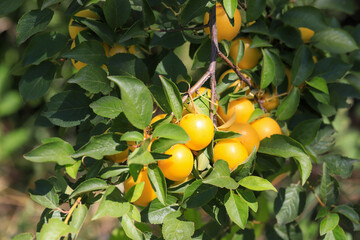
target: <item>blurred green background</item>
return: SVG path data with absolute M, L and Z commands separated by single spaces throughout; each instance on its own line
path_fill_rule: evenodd
M 5 10 L 0 8 L 0 166 L 0 239 L 9 239 L 20 232 L 34 232 L 43 209 L 29 198 L 27 191 L 32 188 L 35 181 L 40 178 L 46 178 L 54 174 L 54 164 L 35 164 L 27 161 L 21 156 L 38 144 L 46 137 L 59 136 L 73 143 L 74 132 L 63 132 L 60 128 L 35 126 L 35 122 L 45 102 L 55 93 L 61 90 L 65 83 L 65 79 L 61 78 L 55 80 L 44 98 L 24 103 L 18 91 L 18 85 L 24 70 L 21 65 L 21 58 L 26 44 L 16 46 L 16 24 L 18 20 L 25 12 L 37 8 L 37 0 L 26 0 L 21 7 L 10 13 L 3 14 Z M 338 151 L 351 158 L 360 159 L 360 104 L 354 100 L 348 99 L 352 106 L 349 111 L 343 110 L 339 111 L 334 122 L 334 127 L 338 132 L 336 146 Z M 91 209 L 86 224 L 86 231 L 82 231 L 78 239 L 109 239 L 113 229 L 119 226 L 119 222 L 115 219 L 106 218 L 95 222 L 89 222 L 94 209 Z M 341 182 L 344 196 L 343 202 L 349 201 L 360 203 L 360 178 L 359 163 L 357 163 L 352 178 Z M 62 14 L 66 10 L 61 7 L 67 4 L 62 4 L 56 11 L 48 29 L 67 34 L 67 26 L 70 19 Z M 303 228 L 305 240 L 307 236 L 316 236 L 317 227 L 313 228 Z M 63 71 L 72 71 L 72 66 L 66 63 Z M 119 234 L 115 229 L 114 235 Z M 117 239 L 125 239 L 123 236 Z

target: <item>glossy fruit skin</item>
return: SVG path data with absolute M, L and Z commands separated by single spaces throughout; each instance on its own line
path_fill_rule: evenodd
M 230 49 L 230 55 L 233 60 L 236 61 L 237 54 L 239 45 L 239 40 L 242 40 L 244 44 L 244 55 L 240 62 L 237 64 L 240 69 L 251 69 L 257 65 L 262 55 L 261 55 L 260 51 L 256 48 L 250 48 L 251 42 L 252 44 L 252 39 L 248 38 L 245 38 L 241 37 L 243 38 L 238 38 L 232 41 Z
M 241 17 L 240 13 L 238 9 L 235 10 L 234 17 L 234 25 L 231 24 L 223 7 L 220 3 L 216 3 L 216 14 L 217 34 L 218 42 L 219 42 L 224 39 L 230 41 L 239 33 L 241 26 Z M 205 25 L 209 23 L 209 13 L 205 13 L 203 24 Z M 209 36 L 210 32 L 210 31 L 209 27 L 208 27 L 204 29 Z
M 72 26 L 73 19 L 71 19 L 69 23 L 68 29 L 71 39 L 74 39 L 80 31 L 84 30 L 85 29 L 84 27 L 76 26 Z M 82 17 L 87 18 L 95 19 L 99 19 L 99 16 L 95 13 L 89 10 L 90 9 L 87 9 L 80 11 L 75 14 L 74 16 Z
M 259 119 L 251 123 L 251 126 L 255 129 L 258 134 L 260 141 L 267 137 L 270 137 L 275 134 L 282 134 L 280 127 L 276 121 L 269 117 L 266 117 Z
M 105 158 L 113 161 L 117 163 L 121 163 L 126 161 L 128 157 L 129 152 L 129 148 L 128 148 L 122 152 L 117 154 L 105 156 L 107 157 Z
M 257 151 L 259 147 L 260 141 L 259 137 L 256 131 L 250 124 L 246 123 L 234 123 L 226 130 L 231 131 L 238 133 L 243 135 L 237 138 L 236 139 L 240 141 L 246 149 L 249 155 L 253 150 L 256 145 L 256 151 Z
M 263 95 L 259 96 L 259 99 L 263 101 L 262 106 L 269 112 L 274 109 L 276 109 L 279 105 L 280 104 L 279 97 L 275 96 L 275 97 L 270 94 L 271 93 L 265 92 Z
M 198 151 L 204 148 L 209 145 L 212 140 L 214 136 L 214 129 L 213 124 L 211 120 L 207 115 L 191 113 L 184 116 L 180 121 L 180 125 L 186 132 L 189 135 L 190 139 L 185 145 L 192 150 Z
M 214 162 L 215 162 L 220 159 L 225 160 L 229 165 L 230 170 L 234 169 L 240 164 L 246 160 L 248 156 L 248 153 L 246 149 L 238 140 L 234 139 L 224 139 L 226 140 L 221 140 L 217 142 L 214 148 Z
M 134 180 L 132 176 L 131 175 L 124 183 L 125 194 L 132 187 L 136 184 L 143 182 L 145 183 L 143 191 L 140 197 L 133 203 L 136 205 L 143 206 L 141 207 L 146 207 L 151 201 L 157 197 L 155 192 L 152 187 L 149 179 L 147 173 L 147 167 L 144 167 L 139 174 L 136 182 L 134 182 Z
M 194 159 L 191 150 L 183 144 L 176 144 L 164 153 L 172 156 L 169 158 L 164 160 L 158 161 L 158 165 L 161 170 L 166 178 L 173 181 L 179 181 L 184 179 L 188 177 L 193 169 L 193 165 Z
M 221 107 L 219 107 L 218 112 L 221 118 L 218 119 L 220 125 L 227 121 L 231 118 L 233 114 L 236 114 L 236 118 L 235 122 L 240 123 L 247 123 L 251 115 L 255 109 L 251 101 L 246 98 L 240 98 L 230 102 L 228 106 L 227 115 Z
M 315 32 L 312 30 L 308 28 L 302 27 L 300 27 L 298 28 L 301 34 L 302 41 L 305 43 L 308 43 L 311 39 L 313 36 Z

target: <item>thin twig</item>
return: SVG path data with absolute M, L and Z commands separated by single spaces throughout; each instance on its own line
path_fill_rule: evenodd
M 308 182 L 310 181 L 306 181 L 306 183 L 311 191 L 312 191 L 315 197 L 319 203 L 322 207 L 325 207 L 325 205 L 320 198 L 316 193 L 314 187 Z
M 204 75 L 188 90 L 188 93 L 183 96 L 182 101 L 184 103 L 185 103 L 189 95 L 191 95 L 195 93 L 210 77 L 210 75 L 209 68 Z
M 76 209 L 77 205 L 81 203 L 81 197 L 78 197 L 74 204 L 69 211 L 69 212 L 64 222 L 66 224 L 68 224 L 68 220 L 69 221 L 71 216 L 75 209 Z

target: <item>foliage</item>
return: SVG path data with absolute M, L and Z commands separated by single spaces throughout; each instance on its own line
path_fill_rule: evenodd
M 17 25 L 17 43 L 25 49 L 17 71 L 21 76 L 19 91 L 24 102 L 45 100 L 46 104 L 35 124 L 63 131 L 75 130 L 77 137 L 73 142 L 58 137 L 42 139 L 42 144 L 24 155 L 25 159 L 37 163 L 54 162 L 57 176 L 38 180 L 29 192 L 32 199 L 45 208 L 36 232 L 36 238 L 42 239 L 77 238 L 90 206 L 100 204 L 92 220 L 107 216 L 120 219 L 121 230 L 129 239 L 232 239 L 239 238 L 254 239 L 262 235 L 269 239 L 301 239 L 305 217 L 317 223 L 317 236 L 326 239 L 344 239 L 359 229 L 359 210 L 350 203 L 342 204 L 339 200 L 342 179 L 351 177 L 354 160 L 335 151 L 333 120 L 339 109 L 348 108 L 348 98 L 359 98 L 359 64 L 360 26 L 342 26 L 340 21 L 328 14 L 328 10 L 337 11 L 346 16 L 354 13 L 354 4 L 351 0 L 281 1 L 244 1 L 222 0 L 227 17 L 232 19 L 236 8 L 240 9 L 242 25 L 238 36 L 250 37 L 252 41 L 250 48 L 258 48 L 263 58 L 251 69 L 242 69 L 237 75 L 242 80 L 252 79 L 249 86 L 238 89 L 232 85 L 238 78 L 229 77 L 221 82 L 204 83 L 216 71 L 231 67 L 246 59 L 246 46 L 243 41 L 239 42 L 236 58 L 230 58 L 231 41 L 224 40 L 219 43 L 219 52 L 214 52 L 217 42 L 204 33 L 203 16 L 214 9 L 215 1 L 206 0 L 168 1 L 145 0 L 139 1 L 84 1 L 70 0 L 64 1 L 44 0 L 38 2 L 38 7 L 24 13 Z M 196 152 L 192 175 L 180 183 L 167 180 L 156 163 L 170 157 L 165 152 L 175 144 L 187 144 L 190 135 L 178 125 L 185 111 L 203 113 L 216 122 L 212 108 L 217 97 L 219 105 L 227 111 L 228 102 L 245 96 L 255 104 L 255 110 L 248 123 L 265 116 L 275 118 L 281 127 L 282 135 L 274 135 L 261 141 L 260 147 L 249 154 L 247 160 L 232 170 L 224 159 L 213 162 L 213 147 L 219 139 L 239 137 L 238 133 L 226 132 L 219 126 L 211 143 L 204 149 Z M 157 198 L 142 208 L 135 204 L 142 196 L 145 184 L 137 184 L 125 193 L 122 186 L 131 176 L 135 182 L 144 166 Z M 68 20 L 73 19 L 69 27 L 81 29 L 74 40 L 49 27 L 55 11 L 61 5 Z M 280 105 L 267 113 L 257 96 L 265 91 L 280 99 Z M 309 42 L 303 42 L 299 28 L 308 28 L 315 33 Z M 0 14 L 4 15 L 20 7 L 23 1 L 8 1 L 8 12 L 0 9 Z M 200 93 L 193 95 L 203 83 L 212 88 L 212 97 Z M 98 18 L 73 16 L 83 9 L 91 10 Z M 49 96 L 50 85 L 61 78 L 61 88 Z M 124 153 L 126 161 L 110 161 L 108 156 Z M 14 239 L 33 239 L 32 234 L 20 234 Z M 153 123 L 151 118 L 164 112 L 167 116 Z M 67 202 L 72 208 L 67 212 L 58 210 Z M 210 28 L 214 24 L 210 16 Z

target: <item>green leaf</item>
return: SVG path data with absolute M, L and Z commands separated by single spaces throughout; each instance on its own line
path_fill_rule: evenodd
M 118 218 L 130 211 L 130 203 L 125 200 L 122 196 L 122 194 L 120 190 L 115 186 L 110 186 L 106 191 L 103 196 L 101 200 L 100 204 L 95 214 L 91 220 L 95 220 L 106 216 Z
M 151 152 L 158 153 L 163 153 L 173 146 L 174 145 L 180 142 L 178 140 L 163 138 L 159 138 L 154 141 L 151 146 Z
M 301 176 L 302 184 L 305 184 L 306 180 L 310 175 L 312 168 L 312 164 L 309 156 L 302 145 L 298 142 L 289 137 L 282 135 L 274 135 L 270 138 L 267 138 L 261 141 L 260 148 L 259 146 L 258 152 L 280 157 L 287 158 L 293 157 L 298 165 L 299 170 Z
M 273 61 L 272 54 L 269 50 L 265 49 L 262 50 L 264 60 L 263 62 L 261 76 L 261 84 L 260 82 L 261 89 L 264 89 L 270 84 L 274 81 L 275 77 L 275 62 Z
M 171 108 L 168 102 L 163 88 L 159 86 L 153 85 L 152 84 L 149 88 L 150 92 L 151 91 L 153 98 L 157 105 L 158 106 L 160 107 L 163 112 L 172 112 Z
M 143 141 L 144 139 L 144 135 L 141 133 L 137 131 L 131 131 L 127 132 L 122 135 L 120 140 L 123 141 Z
M 248 1 L 247 3 L 246 18 L 248 23 L 254 21 L 260 17 L 262 13 L 265 9 L 266 5 L 266 0 L 251 0 L 253 1 Z
M 293 221 L 300 215 L 304 208 L 305 204 L 305 199 L 306 195 L 302 187 L 298 185 L 293 184 L 285 189 L 282 188 L 279 190 L 277 198 L 276 197 L 274 205 L 274 209 L 276 216 L 277 222 L 282 225 L 289 223 Z
M 56 209 L 59 205 L 59 197 L 56 193 L 54 187 L 51 182 L 48 181 L 43 179 L 42 179 L 35 181 L 35 189 L 31 190 L 31 188 L 29 191 L 31 199 L 37 203 L 47 208 L 54 209 Z
M 244 229 L 246 225 L 248 217 L 248 207 L 246 203 L 236 194 L 234 194 L 232 190 L 230 192 L 226 194 L 225 198 L 224 202 L 225 201 L 224 205 L 229 216 L 231 220 L 237 224 L 241 229 Z
M 126 213 L 126 214 L 122 216 L 121 223 L 122 226 L 125 232 L 128 237 L 134 240 L 143 240 L 144 238 L 143 234 L 142 233 L 135 225 L 131 216 L 130 217 L 130 213 Z
M 110 76 L 111 75 L 121 76 L 124 75 L 129 75 L 137 78 L 143 81 L 144 82 L 148 82 L 149 80 L 148 68 L 147 67 L 142 60 L 136 57 L 132 54 L 125 53 L 121 53 L 113 56 L 108 59 L 108 64 L 107 64 Z
M 268 47 L 272 47 L 272 45 L 269 41 L 269 40 L 263 38 L 258 35 L 255 35 L 255 36 L 252 40 L 250 47 L 251 48 L 257 48 Z
M 97 35 L 105 42 L 110 45 L 113 45 L 114 43 L 114 33 L 112 29 L 106 24 L 99 21 L 87 18 L 73 17 L 74 19 L 88 27 L 90 29 Z
M 245 189 L 247 190 L 237 190 L 240 195 L 246 203 L 250 209 L 251 209 L 255 212 L 257 212 L 258 208 L 258 204 L 259 205 L 254 193 L 255 192 Z
M 254 33 L 264 35 L 268 35 L 270 34 L 269 29 L 266 23 L 260 17 L 255 23 L 241 30 L 242 32 L 247 33 Z
M 312 57 L 312 53 L 307 46 L 303 45 L 296 51 L 291 70 L 291 83 L 296 86 L 298 86 L 304 82 L 311 74 L 314 68 L 314 62 Z
M 208 2 L 208 0 L 189 0 L 186 4 L 183 10 L 181 11 L 180 16 L 180 21 L 182 25 L 186 25 L 195 17 L 203 15 L 206 11 L 205 5 L 206 6 Z
M 133 164 L 142 165 L 147 165 L 156 162 L 151 154 L 147 149 L 150 141 L 149 140 L 145 143 L 147 144 L 142 144 L 140 148 L 137 148 L 134 152 L 130 154 L 127 161 L 129 165 Z
M 287 24 L 292 26 L 296 28 L 303 27 L 304 27 L 318 31 L 327 28 L 327 25 L 324 18 L 322 11 L 316 8 L 309 6 L 302 6 L 300 7 L 296 7 L 292 8 L 285 13 L 282 17 L 281 19 Z
M 277 39 L 284 43 L 287 46 L 291 48 L 297 48 L 303 43 L 301 37 L 300 31 L 298 29 L 288 25 L 284 25 L 286 26 L 280 26 L 275 29 L 271 34 L 272 37 Z
M 252 152 L 244 162 L 236 167 L 231 173 L 231 177 L 236 181 L 238 181 L 247 176 L 251 175 L 253 172 L 255 168 L 256 153 L 257 151 L 255 146 Z
M 39 235 L 37 235 L 37 239 L 42 240 L 57 240 L 61 238 L 59 237 L 65 236 L 70 233 L 76 233 L 76 228 L 75 230 L 72 226 L 68 225 L 58 218 L 50 218 L 48 222 L 43 225 L 40 231 Z
M 95 94 L 100 92 L 105 95 L 109 94 L 111 90 L 112 90 L 110 86 L 110 82 L 107 78 L 107 75 L 103 68 L 96 66 L 86 65 L 86 66 L 80 69 L 75 75 L 75 76 L 68 80 L 69 83 L 75 83 L 77 84 L 87 91 L 91 93 Z
M 107 0 L 104 4 L 103 8 L 104 14 L 106 21 L 110 27 L 111 26 L 114 29 L 120 27 L 126 22 L 130 15 L 131 11 L 131 7 L 129 2 L 127 1 Z
M 351 67 L 353 65 L 344 63 L 341 59 L 340 59 L 332 57 L 328 58 L 324 58 L 320 60 L 319 61 L 315 66 L 315 68 L 312 75 L 315 76 L 322 78 L 326 80 L 326 82 L 332 82 L 338 79 L 341 79 Z
M 41 9 L 42 10 L 50 6 L 57 4 L 61 2 L 61 0 L 45 0 L 42 2 Z
M 224 8 L 227 15 L 230 19 L 233 19 L 235 12 L 235 11 L 237 8 L 237 0 L 224 0 L 223 3 L 223 8 Z
M 356 43 L 352 36 L 349 33 L 342 29 L 338 28 L 327 28 L 327 29 L 314 33 L 316 34 L 312 37 L 311 42 L 314 43 L 315 47 L 332 53 L 336 53 L 338 54 L 350 52 L 359 48 Z
M 64 35 L 57 33 L 41 33 L 34 36 L 30 41 L 27 47 L 24 52 L 23 65 L 25 66 L 30 64 L 34 64 L 36 65 L 52 57 L 59 52 L 65 48 L 68 39 Z
M 311 79 L 312 80 L 306 82 L 308 85 L 324 93 L 329 94 L 329 93 L 326 81 L 323 78 L 319 77 L 315 77 Z
M 327 126 L 324 128 L 319 130 L 314 140 L 310 146 L 313 151 L 317 154 L 320 155 L 325 153 L 329 151 L 334 146 L 335 142 L 335 131 L 332 127 L 328 126 Z
M 310 119 L 303 121 L 296 125 L 293 131 L 291 132 L 290 137 L 298 141 L 299 142 L 304 145 L 309 145 L 312 143 L 316 136 L 322 122 L 322 119 Z M 306 131 L 303 130 L 307 129 L 306 130 Z
M 213 185 L 222 188 L 232 189 L 236 189 L 238 187 L 238 183 L 236 183 L 236 181 L 230 177 L 230 171 L 228 163 L 225 161 L 220 159 L 216 161 L 214 165 L 214 169 L 208 177 L 204 179 L 203 183 Z
M 359 214 L 351 207 L 347 205 L 341 205 L 337 206 L 331 211 L 341 214 L 346 217 L 350 220 L 355 223 L 359 223 Z
M 258 119 L 265 114 L 261 108 L 255 108 L 255 109 L 251 115 L 248 121 L 248 123 L 250 123 Z
M 168 79 L 162 76 L 159 76 L 165 93 L 165 95 L 169 105 L 170 105 L 171 109 L 174 113 L 176 119 L 181 119 L 183 111 L 183 105 L 180 93 L 175 83 Z
M 78 171 L 80 166 L 81 166 L 81 161 L 79 160 L 74 163 L 75 164 L 70 165 L 66 165 L 65 169 L 67 174 L 73 179 L 76 180 Z
M 113 155 L 121 152 L 126 150 L 127 148 L 128 147 L 126 143 L 120 141 L 121 136 L 119 134 L 111 133 L 107 133 L 100 135 L 91 137 L 88 143 L 83 146 L 79 149 L 76 152 L 73 156 L 74 158 L 78 158 L 84 156 L 86 156 L 94 158 L 99 160 L 101 159 L 106 155 Z
M 134 202 L 139 199 L 143 192 L 144 188 L 145 182 L 141 182 L 137 184 L 136 184 L 129 189 L 125 195 L 125 199 L 129 202 Z
M 119 87 L 121 91 L 122 108 L 127 118 L 131 123 L 134 127 L 141 129 L 145 129 L 150 123 L 152 117 L 152 113 L 153 105 L 151 94 L 147 87 L 140 80 L 133 77 L 125 76 L 110 76 L 109 79 L 115 82 Z
M 23 15 L 20 19 L 18 23 L 16 31 L 17 33 L 17 42 L 19 45 L 26 41 L 26 40 L 34 34 L 41 31 L 45 29 L 50 22 L 54 14 L 54 12 L 47 8 L 43 10 L 33 10 Z
M 207 184 L 203 184 L 201 180 L 196 180 L 186 188 L 182 200 L 183 204 L 182 204 L 184 208 L 195 208 L 200 207 L 208 203 L 211 199 L 215 197 L 218 189 L 214 186 Z
M 79 125 L 89 117 L 90 117 L 91 109 L 89 108 L 90 100 L 81 92 L 69 90 L 67 91 L 61 92 L 53 96 L 47 104 L 47 108 L 42 115 L 46 117 L 55 125 L 63 127 L 71 127 Z
M 339 187 L 337 182 L 334 178 L 330 176 L 328 170 L 327 165 L 324 161 L 323 166 L 323 173 L 321 178 L 320 191 L 320 195 L 322 200 L 326 206 L 330 206 L 336 203 L 339 193 Z
M 342 155 L 332 154 L 328 154 L 320 158 L 325 162 L 326 162 L 327 167 L 330 174 L 338 175 L 345 179 L 350 177 L 352 173 L 353 167 L 353 163 L 358 160 L 353 159 L 341 156 Z
M 277 192 L 276 188 L 266 179 L 256 176 L 248 176 L 243 178 L 239 181 L 239 185 L 240 185 L 251 190 L 258 191 L 272 190 L 276 192 Z
M 223 139 L 229 139 L 236 138 L 241 136 L 241 134 L 230 131 L 221 131 L 215 130 L 214 139 L 215 142 Z
M 175 212 L 168 214 L 164 219 L 164 221 L 162 229 L 162 233 L 165 240 L 188 240 L 192 239 L 191 237 L 194 233 L 195 229 L 194 224 L 193 222 L 185 221 L 181 221 L 177 219 L 181 214 L 180 212 Z
M 153 224 L 162 224 L 165 217 L 169 214 L 176 211 L 179 207 L 175 204 L 177 200 L 177 198 L 176 197 L 169 195 L 167 199 L 166 205 L 163 205 L 157 198 L 150 202 L 148 206 L 144 209 L 141 212 L 142 223 L 143 222 L 147 222 Z
M 319 220 L 318 219 L 326 217 L 326 216 L 329 212 L 328 208 L 326 207 L 321 207 L 317 214 L 315 218 L 315 220 Z
M 12 238 L 12 240 L 33 240 L 34 238 L 33 234 L 31 233 L 21 233 Z
M 298 88 L 296 87 L 294 87 L 288 96 L 286 96 L 279 106 L 276 112 L 276 116 L 277 116 L 279 120 L 287 120 L 291 118 L 294 115 L 298 108 L 300 101 L 300 92 Z
M 107 183 L 103 180 L 96 178 L 92 178 L 82 182 L 77 186 L 69 197 L 69 198 L 73 198 L 84 193 L 90 192 L 92 191 L 105 189 L 107 187 Z
M 111 96 L 105 96 L 91 103 L 90 106 L 94 112 L 95 113 L 100 116 L 110 118 L 116 118 L 122 111 L 121 105 L 121 101 L 119 98 Z
M 243 41 L 239 39 L 238 41 L 239 41 L 238 49 L 237 52 L 236 59 L 232 59 L 234 60 L 236 64 L 240 62 L 244 56 L 245 46 Z M 235 73 L 236 77 L 236 81 L 238 78 L 238 77 Z
M 145 22 L 149 25 L 154 24 L 155 22 L 155 16 L 147 0 L 142 0 L 142 4 L 143 16 Z
M 73 148 L 70 144 L 66 142 L 61 140 L 62 141 L 58 140 L 60 141 L 50 142 L 42 145 L 25 154 L 24 157 L 26 159 L 33 162 L 55 162 L 60 165 L 64 165 L 73 164 L 75 163 L 75 161 L 71 156 L 74 152 Z
M 88 41 L 84 41 L 72 49 L 62 55 L 63 57 L 67 58 L 71 58 L 84 63 L 89 64 L 100 66 L 105 63 L 106 63 L 106 60 L 105 51 L 100 41 L 94 40 L 90 40 Z
M 343 229 L 338 225 L 339 226 L 337 226 L 333 229 L 334 230 L 326 234 L 324 240 L 346 240 L 347 238 L 345 233 Z
M 155 32 L 152 39 L 151 38 L 150 47 L 161 46 L 159 47 L 170 48 L 175 48 L 184 44 L 185 41 L 182 33 L 180 32 Z M 144 1 L 146 0 L 142 0 Z
M 175 80 L 179 76 L 186 76 L 187 74 L 187 70 L 184 64 L 180 58 L 172 51 L 169 52 L 160 62 L 157 66 L 155 70 L 155 74 L 153 76 L 152 82 L 158 85 L 162 85 L 159 75 Z
M 56 67 L 53 63 L 49 62 L 43 62 L 39 65 L 30 67 L 23 76 L 19 84 L 19 91 L 25 102 L 26 101 L 37 99 L 41 97 L 46 93 L 50 86 L 54 78 L 56 71 Z
M 177 125 L 175 124 L 170 123 L 166 124 L 162 124 L 158 126 L 156 126 L 154 131 L 153 133 L 153 137 L 159 137 L 176 140 L 180 143 L 185 143 L 190 140 L 189 136 L 188 135 L 185 131 L 184 129 Z
M 129 170 L 128 166 L 121 165 L 119 166 L 114 166 L 103 168 L 99 174 L 101 178 L 106 179 L 113 177 L 118 176 L 123 173 L 127 173 Z
M 152 164 L 148 166 L 147 171 L 148 176 L 151 183 L 151 185 L 155 192 L 157 197 L 161 203 L 165 205 L 166 204 L 167 192 L 167 188 L 166 181 L 164 175 L 161 170 L 158 166 L 157 164 Z
M 320 9 L 325 9 L 329 10 L 340 11 L 350 15 L 354 14 L 355 9 L 354 2 L 351 0 L 316 0 L 314 6 Z
M 320 226 L 320 234 L 321 236 L 331 231 L 337 226 L 339 222 L 339 218 L 338 214 L 334 213 L 329 213 L 326 218 L 321 221 Z
M 1 1 L 0 2 L 0 16 L 4 16 L 14 11 L 20 7 L 21 6 L 22 6 L 25 0 L 3 0 Z
M 145 32 L 143 22 L 139 20 L 139 21 L 134 22 L 134 24 L 129 28 L 123 32 L 124 33 L 117 36 L 119 36 L 116 40 L 115 42 L 119 43 L 117 44 L 122 44 L 122 43 L 127 41 L 131 39 L 140 38 L 144 38 L 148 37 L 148 34 Z
M 78 234 L 84 222 L 88 212 L 88 209 L 86 205 L 82 204 L 81 204 L 77 206 L 77 207 L 74 211 L 72 215 L 71 222 L 68 224 L 71 226 L 75 229 L 77 229 L 76 230 Z

